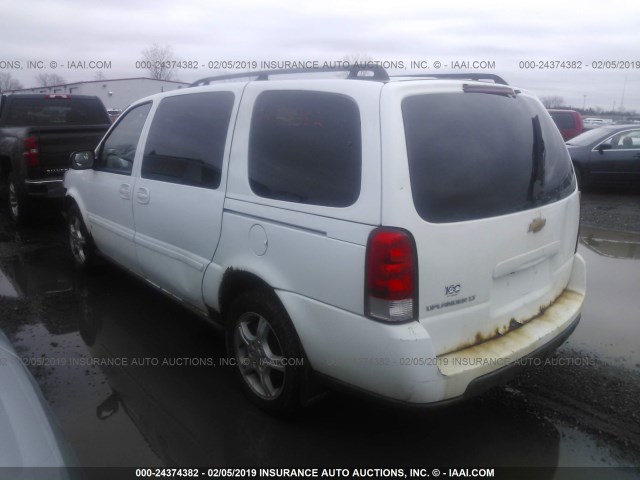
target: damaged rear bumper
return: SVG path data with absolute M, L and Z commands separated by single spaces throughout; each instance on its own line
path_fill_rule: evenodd
M 566 289 L 553 304 L 540 315 L 517 329 L 489 341 L 438 357 L 438 366 L 440 373 L 446 377 L 445 398 L 470 397 L 512 378 L 521 370 L 532 363 L 532 359 L 544 357 L 564 342 L 574 330 L 579 322 L 585 295 Z
M 530 363 L 530 359 L 542 357 L 562 344 L 575 329 L 580 319 L 586 288 L 586 268 L 584 259 L 577 253 L 574 257 L 572 272 L 568 285 L 562 293 L 548 308 L 520 327 L 502 336 L 456 351 L 438 357 L 438 366 L 440 373 L 446 378 L 444 396 L 449 399 L 459 397 L 469 397 L 510 379 Z

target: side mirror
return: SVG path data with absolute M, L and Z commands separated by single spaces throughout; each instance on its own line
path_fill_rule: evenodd
M 94 163 L 94 151 L 80 151 L 78 152 L 73 152 L 70 157 L 71 164 L 71 168 L 76 170 L 80 170 L 91 169 Z
M 598 151 L 602 154 L 604 150 L 610 150 L 612 149 L 612 145 L 607 143 L 602 143 L 604 144 L 600 144 L 597 148 Z

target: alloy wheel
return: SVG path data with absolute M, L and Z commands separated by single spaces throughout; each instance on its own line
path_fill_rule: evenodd
M 9 204 L 12 215 L 14 219 L 18 218 L 19 212 L 19 203 L 18 196 L 16 188 L 15 183 L 11 181 L 8 186 L 9 194 Z
M 86 253 L 85 249 L 86 243 L 86 239 L 82 232 L 81 225 L 81 219 L 74 215 L 70 220 L 69 227 L 69 238 L 72 255 L 79 265 L 83 265 L 86 261 Z
M 234 334 L 234 351 L 240 372 L 244 380 L 253 392 L 262 399 L 272 400 L 278 397 L 284 389 L 286 373 L 280 342 L 267 319 L 257 313 L 247 312 L 241 316 L 235 327 Z

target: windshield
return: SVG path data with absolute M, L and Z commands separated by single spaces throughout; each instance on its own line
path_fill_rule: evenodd
M 592 130 L 589 130 L 573 138 L 567 142 L 567 145 L 580 146 L 587 146 L 602 139 L 606 138 L 609 134 L 613 133 L 614 129 L 604 127 L 600 127 Z
M 576 188 L 570 159 L 565 145 L 554 123 L 538 101 L 525 95 L 509 96 L 481 93 L 447 93 L 411 96 L 404 99 L 402 105 L 412 192 L 416 209 L 424 220 L 436 223 L 470 220 L 501 215 L 524 210 L 556 201 L 571 194 Z

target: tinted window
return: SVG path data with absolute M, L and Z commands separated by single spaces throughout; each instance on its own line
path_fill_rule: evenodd
M 292 91 L 272 91 L 261 93 L 255 104 L 251 126 L 249 156 L 249 181 L 252 189 L 258 196 L 301 203 L 337 207 L 343 207 L 353 204 L 359 196 L 361 173 L 361 139 L 359 110 L 354 101 L 342 95 L 314 92 Z
M 437 223 L 469 220 L 506 214 L 527 209 L 566 197 L 576 189 L 570 159 L 559 132 L 540 104 L 533 99 L 520 95 L 515 97 L 493 94 L 468 92 L 459 94 L 438 94 L 414 96 L 404 99 L 402 104 L 413 199 L 418 213 L 426 220 Z
M 7 125 L 24 126 L 65 125 L 89 125 L 106 124 L 111 123 L 102 102 L 96 98 L 48 98 L 43 96 L 42 98 L 27 97 L 23 98 L 13 98 L 9 107 L 6 121 Z
M 207 188 L 215 188 L 219 187 L 225 145 L 234 98 L 232 92 L 212 92 L 169 97 L 162 100 L 154 116 L 146 143 L 141 175 L 145 178 Z
M 115 126 L 103 144 L 98 157 L 94 165 L 94 169 L 105 170 L 115 173 L 130 174 L 131 172 L 138 143 L 144 124 L 151 107 L 150 102 L 136 107 L 126 113 Z
M 567 112 L 550 112 L 550 114 L 559 129 L 571 129 L 575 128 L 575 122 L 574 118 L 572 114 Z
M 606 139 L 603 143 L 611 145 L 611 148 L 616 150 L 621 149 L 636 149 L 640 148 L 640 130 L 630 131 L 624 131 L 616 134 Z

